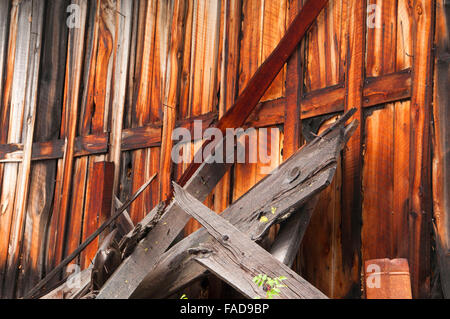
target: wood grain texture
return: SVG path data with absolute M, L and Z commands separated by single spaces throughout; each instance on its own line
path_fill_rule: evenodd
M 431 82 L 433 71 L 433 55 L 432 50 L 434 35 L 435 1 L 415 1 L 414 6 L 414 22 L 413 31 L 414 36 L 413 88 L 411 100 L 411 124 L 414 130 L 411 142 L 411 169 L 412 173 L 410 195 L 411 202 L 410 229 L 410 256 L 409 260 L 412 278 L 413 297 L 424 297 L 428 295 L 430 290 L 430 266 L 429 261 L 431 248 L 430 243 L 430 227 L 432 206 L 431 191 L 431 148 L 430 129 L 432 90 Z
M 89 175 L 86 187 L 89 190 L 86 195 L 85 210 L 83 218 L 82 241 L 83 242 L 103 224 L 109 217 L 113 206 L 112 203 L 114 175 L 114 164 L 111 162 L 95 162 L 89 171 Z M 97 238 L 87 247 L 81 255 L 81 265 L 82 269 L 88 268 L 95 256 L 99 247 L 99 242 L 101 239 Z
M 350 276 L 353 286 L 347 295 L 356 297 L 360 295 L 359 283 L 360 271 L 360 260 L 361 198 L 361 162 L 363 125 L 360 125 L 348 143 L 343 156 L 343 164 L 342 213 L 341 219 L 342 227 L 343 263 L 346 273 L 351 274 Z M 349 9 L 348 22 L 348 35 L 346 39 L 347 45 L 347 66 L 345 110 L 357 108 L 355 119 L 363 123 L 362 104 L 363 93 L 365 46 L 366 20 L 365 10 L 366 6 L 366 1 L 353 1 Z
M 19 55 L 26 56 L 27 60 L 25 65 L 16 65 L 17 68 L 23 68 L 27 72 L 25 78 L 18 78 L 19 81 L 25 81 L 25 90 L 13 85 L 13 94 L 20 90 L 24 91 L 24 101 L 18 101 L 12 100 L 12 106 L 15 103 L 22 104 L 23 112 L 18 118 L 22 118 L 22 133 L 20 138 L 24 145 L 24 157 L 19 169 L 16 190 L 17 198 L 15 199 L 13 215 L 9 240 L 8 257 L 5 274 L 6 278 L 14 278 L 14 282 L 8 280 L 4 282 L 3 293 L 8 297 L 13 296 L 15 287 L 21 263 L 19 253 L 22 247 L 23 234 L 29 187 L 30 183 L 29 176 L 30 172 L 34 129 L 36 120 L 37 94 L 40 65 L 40 60 L 42 41 L 42 35 L 44 4 L 32 1 L 24 4 L 24 19 L 28 19 L 28 30 L 22 29 L 23 34 L 19 33 L 23 41 L 27 42 L 28 48 L 24 47 L 19 47 Z M 29 11 L 26 9 L 29 4 Z
M 209 245 L 202 245 L 197 249 L 189 251 L 195 255 L 195 260 L 229 283 L 248 298 L 265 297 L 265 291 L 257 287 L 252 281 L 253 277 L 263 273 L 275 279 L 281 276 L 286 276 L 285 286 L 276 299 L 323 299 L 327 297 L 307 282 L 287 266 L 277 260 L 261 247 L 249 239 L 247 235 L 240 231 L 227 221 L 210 210 L 179 186 L 175 184 L 175 199 L 182 208 L 201 223 L 214 239 L 213 243 Z
M 450 119 L 449 104 L 450 102 L 448 90 L 450 63 L 450 39 L 449 35 L 450 25 L 450 6 L 448 1 L 437 1 L 437 10 L 435 43 L 437 47 L 435 61 L 434 86 L 434 106 L 433 110 L 434 118 L 433 157 L 433 194 L 435 226 L 439 267 L 442 289 L 445 297 L 450 299 L 450 198 L 449 194 L 450 162 L 450 154 L 449 150 L 450 140 L 450 131 L 447 124 Z
M 52 268 L 63 258 L 64 251 L 64 242 L 70 191 L 72 180 L 72 172 L 74 161 L 73 157 L 77 123 L 79 102 L 84 43 L 84 33 L 86 25 L 87 4 L 86 1 L 81 0 L 75 3 L 81 7 L 80 28 L 74 28 L 69 30 L 68 50 L 66 76 L 65 83 L 63 115 L 61 134 L 66 140 L 66 151 L 62 160 L 58 164 L 57 182 L 55 189 L 55 196 L 54 207 L 49 235 L 49 246 L 47 259 L 49 267 Z
M 290 215 L 315 195 L 328 184 L 334 174 L 336 156 L 345 141 L 339 138 L 339 127 L 332 131 L 324 133 L 323 137 L 331 137 L 326 139 L 317 138 L 313 143 L 306 146 L 281 165 L 277 174 L 268 175 L 257 184 L 245 195 L 228 207 L 221 215 L 242 231 L 250 235 L 253 240 L 261 240 L 269 230 L 272 224 L 281 222 L 285 219 L 280 217 L 286 214 Z M 191 235 L 163 254 L 154 268 L 147 276 L 135 292 L 133 296 L 145 296 L 155 298 L 160 298 L 175 292 L 205 272 L 202 268 L 190 263 L 190 258 L 186 253 L 188 248 L 194 247 L 208 238 L 203 229 Z M 284 195 L 274 196 L 273 192 L 277 190 L 269 186 L 275 183 L 284 183 L 285 178 L 294 167 L 299 167 L 301 176 L 306 176 L 296 180 L 299 184 L 287 192 L 281 191 Z M 313 158 L 321 159 L 322 164 L 317 165 L 304 159 L 317 152 L 322 155 Z M 160 280 L 164 280 L 167 290 L 162 291 L 158 288 Z M 259 222 L 262 216 L 266 216 L 268 220 L 267 224 Z M 317 167 L 324 167 L 315 174 Z M 276 208 L 275 214 L 272 214 L 272 207 Z M 331 166 L 324 164 L 329 162 Z M 345 134 L 350 134 L 350 130 Z M 309 186 L 305 187 L 310 182 Z
M 60 136 L 58 129 L 61 123 L 61 111 L 59 103 L 62 99 L 64 84 L 64 71 L 67 48 L 67 29 L 65 25 L 64 13 L 67 7 L 67 1 L 50 2 L 45 8 L 44 17 L 51 17 L 51 24 L 45 24 L 43 28 L 42 51 L 41 65 L 39 75 L 39 85 L 35 126 L 32 149 L 31 160 L 36 160 L 35 152 L 37 144 L 56 139 Z M 29 176 L 30 180 L 29 191 L 23 240 L 22 256 L 17 295 L 21 296 L 29 290 L 41 278 L 45 271 L 46 231 L 49 226 L 52 200 L 54 189 L 54 181 L 56 177 L 56 161 L 47 161 L 45 162 L 33 162 Z

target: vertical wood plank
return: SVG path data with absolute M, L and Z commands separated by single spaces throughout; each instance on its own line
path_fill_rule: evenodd
M 354 108 L 358 109 L 353 118 L 359 121 L 360 124 L 349 141 L 344 151 L 343 164 L 342 215 L 342 229 L 343 263 L 344 267 L 349 275 L 349 279 L 353 284 L 352 290 L 347 295 L 357 297 L 360 293 L 360 254 L 361 236 L 360 232 L 361 228 L 361 166 L 362 162 L 361 155 L 362 146 L 362 90 L 364 78 L 364 72 L 366 20 L 366 1 L 350 1 L 346 7 L 349 11 L 348 16 L 349 29 L 347 39 L 347 72 L 345 110 Z
M 394 122 L 394 108 L 393 104 L 389 104 L 385 108 L 373 111 L 374 112 L 366 117 L 365 124 L 366 137 L 365 142 L 363 173 L 363 183 L 362 190 L 364 195 L 362 207 L 362 258 L 364 261 L 372 259 L 377 259 L 392 256 L 391 245 L 394 242 L 392 237 L 393 201 L 393 182 L 394 146 L 393 126 Z
M 183 59 L 184 37 L 184 27 L 186 23 L 187 10 L 187 6 L 186 2 L 177 0 L 172 4 L 173 8 L 169 8 L 170 16 L 174 16 L 169 37 L 169 49 L 166 70 L 163 107 L 164 111 L 163 126 L 159 171 L 161 176 L 159 190 L 161 200 L 165 200 L 169 196 L 171 189 L 172 168 L 173 168 L 171 155 L 173 146 L 172 135 L 177 117 L 177 111 L 179 103 L 181 75 Z
M 435 38 L 436 48 L 434 83 L 434 106 L 433 110 L 434 118 L 433 155 L 433 196 L 436 242 L 438 256 L 439 270 L 442 288 L 445 298 L 450 298 L 450 129 L 448 125 L 450 121 L 450 97 L 448 88 L 450 69 L 450 4 L 448 1 L 441 0 L 437 1 L 436 32 Z
M 411 127 L 413 127 L 411 145 L 411 159 L 410 163 L 412 174 L 411 179 L 412 187 L 411 191 L 410 236 L 410 257 L 409 261 L 411 269 L 413 297 L 425 297 L 429 295 L 430 287 L 430 252 L 431 248 L 430 241 L 430 227 L 432 207 L 431 190 L 431 149 L 430 128 L 431 112 L 433 61 L 433 54 L 432 50 L 434 34 L 435 7 L 436 1 L 415 0 L 414 5 L 414 25 L 413 29 L 414 39 L 413 86 L 411 102 Z
M 48 259 L 50 262 L 49 266 L 52 268 L 61 261 L 63 256 L 64 242 L 70 191 L 72 180 L 72 172 L 74 160 L 73 156 L 76 133 L 81 77 L 83 59 L 84 39 L 84 34 L 86 25 L 87 5 L 87 1 L 83 0 L 79 0 L 73 3 L 80 5 L 80 28 L 73 28 L 69 30 L 69 40 L 68 59 L 66 73 L 63 113 L 63 121 L 64 123 L 61 134 L 66 140 L 65 151 L 63 159 L 58 164 L 58 172 L 57 179 L 58 181 L 55 192 L 55 200 L 54 209 L 52 217 L 52 225 L 50 231 L 49 252 Z
M 89 172 L 88 182 L 86 186 L 87 193 L 86 196 L 86 207 L 84 216 L 83 233 L 82 241 L 84 241 L 106 221 L 111 212 L 112 204 L 112 191 L 114 175 L 114 164 L 111 162 L 95 162 Z M 93 260 L 98 249 L 99 239 L 97 238 L 81 253 L 81 264 L 83 269 L 86 269 Z
M 7 298 L 14 296 L 20 267 L 20 252 L 22 244 L 26 205 L 27 204 L 29 185 L 29 176 L 31 164 L 31 155 L 35 122 L 36 118 L 37 95 L 40 61 L 42 34 L 44 3 L 36 1 L 30 1 L 24 3 L 22 21 L 24 29 L 19 30 L 19 39 L 24 42 L 19 44 L 19 49 L 16 53 L 26 58 L 23 64 L 15 64 L 16 69 L 22 68 L 26 73 L 25 77 L 17 77 L 18 82 L 13 82 L 13 98 L 17 94 L 19 90 L 23 91 L 23 100 L 12 100 L 13 109 L 16 102 L 22 109 L 22 113 L 18 118 L 22 118 L 21 135 L 14 138 L 20 138 L 24 146 L 24 156 L 17 175 L 16 197 L 14 205 L 11 228 L 9 239 L 8 258 L 4 277 L 9 279 L 4 282 L 3 292 Z M 11 118 L 10 121 L 17 121 L 17 118 Z
M 386 1 L 378 0 L 371 0 L 367 1 L 368 9 L 372 6 L 376 6 L 376 10 L 367 10 L 367 45 L 366 74 L 367 77 L 374 77 L 395 72 L 396 68 L 397 36 L 397 10 L 398 0 L 390 0 Z

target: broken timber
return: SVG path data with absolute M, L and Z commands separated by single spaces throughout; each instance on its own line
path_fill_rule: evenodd
M 297 46 L 328 1 L 324 0 L 308 0 L 290 26 L 278 45 L 267 59 L 258 69 L 229 111 L 224 115 L 216 126 L 223 132 L 228 128 L 242 126 L 254 109 Z M 136 247 L 131 255 L 120 266 L 98 294 L 97 298 L 127 298 L 131 296 L 137 287 L 152 268 L 160 255 L 163 254 L 191 218 L 172 202 L 165 210 L 158 224 L 146 236 Z M 224 175 L 231 165 L 214 163 L 209 165 L 205 162 L 201 164 L 192 163 L 178 182 L 200 200 L 204 200 Z M 138 226 L 145 230 L 147 222 L 153 221 L 160 210 L 156 208 L 150 212 Z M 200 152 L 207 147 L 205 143 Z
M 330 184 L 334 176 L 338 158 L 343 147 L 357 125 L 356 121 L 344 128 L 345 123 L 354 112 L 349 112 L 340 119 L 335 124 L 314 140 L 299 150 L 271 174 L 266 177 L 224 211 L 221 216 L 241 231 L 249 235 L 252 240 L 257 241 L 261 240 L 272 225 L 283 222 L 294 212 L 299 208 L 309 203 L 316 195 Z M 201 266 L 194 262 L 188 250 L 210 240 L 210 238 L 204 229 L 200 229 L 172 247 L 161 257 L 153 269 L 140 284 L 132 295 L 131 298 L 163 298 L 169 296 L 190 283 L 205 273 L 205 269 Z M 285 242 L 278 247 L 281 256 L 293 256 L 299 247 Z M 299 211 L 305 213 L 301 231 L 305 231 L 312 210 L 303 210 Z M 265 222 L 261 222 L 262 217 L 268 218 Z M 165 289 L 159 289 L 163 285 Z
M 211 244 L 203 244 L 198 247 L 188 251 L 195 256 L 195 260 L 213 272 L 248 298 L 260 297 L 264 299 L 266 292 L 253 283 L 251 279 L 260 274 L 265 274 L 272 278 L 286 277 L 286 287 L 282 288 L 277 298 L 284 299 L 325 299 L 326 296 L 287 266 L 280 262 L 260 246 L 254 242 L 245 234 L 205 206 L 177 184 L 174 184 L 175 194 L 175 200 L 183 209 L 202 224 L 214 239 Z

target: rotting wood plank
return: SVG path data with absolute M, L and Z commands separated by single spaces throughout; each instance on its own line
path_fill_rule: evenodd
M 9 120 L 9 116 L 11 104 L 11 90 L 13 78 L 15 61 L 15 56 L 18 20 L 18 13 L 19 7 L 18 5 L 10 6 L 11 2 L 5 0 L 3 6 L 6 2 L 6 7 L 2 8 L 8 11 L 2 13 L 6 15 L 5 22 L 9 22 L 9 33 L 4 35 L 4 41 L 8 40 L 7 52 L 1 52 L 2 57 L 2 61 L 7 63 L 0 66 L 2 74 L 1 83 L 2 87 L 0 116 L 0 125 L 3 129 L 0 132 L 0 143 L 8 143 Z M 0 165 L 0 181 L 2 181 L 3 177 L 4 165 Z M 0 245 L 0 260 L 2 260 L 4 251 L 2 245 Z M 0 194 L 3 192 L 2 187 L 2 183 L 0 182 Z M 4 233 L 4 229 L 2 229 L 2 233 Z M 7 222 L 9 228 L 9 221 L 8 223 Z
M 34 130 L 36 119 L 37 97 L 38 84 L 40 65 L 40 59 L 42 43 L 42 33 L 44 9 L 44 4 L 40 2 L 31 1 L 29 12 L 25 13 L 24 19 L 27 19 L 29 24 L 29 30 L 22 35 L 28 46 L 27 50 L 18 53 L 27 57 L 26 65 L 16 65 L 17 68 L 23 68 L 27 71 L 24 79 L 19 78 L 22 83 L 17 83 L 18 87 L 12 86 L 16 90 L 24 90 L 24 101 L 12 101 L 18 103 L 22 103 L 23 111 L 23 115 L 18 117 L 23 119 L 22 134 L 21 139 L 24 145 L 24 157 L 22 162 L 19 166 L 17 186 L 15 191 L 17 195 L 14 204 L 13 216 L 9 241 L 8 258 L 5 273 L 6 278 L 15 280 L 5 280 L 4 284 L 3 293 L 7 296 L 13 296 L 17 287 L 17 280 L 20 267 L 20 252 L 22 245 L 24 225 L 30 180 L 31 159 Z
M 72 173 L 74 158 L 73 158 L 77 124 L 79 100 L 84 44 L 84 33 L 86 25 L 87 1 L 83 0 L 79 0 L 74 2 L 80 6 L 80 28 L 73 28 L 69 30 L 69 42 L 68 57 L 64 98 L 63 129 L 61 134 L 67 140 L 63 160 L 58 163 L 57 184 L 55 190 L 55 199 L 54 208 L 51 225 L 49 233 L 54 235 L 49 237 L 48 264 L 51 269 L 54 265 L 63 259 L 64 242 L 69 201 L 69 197 L 72 179 Z
M 413 54 L 414 58 L 413 65 L 413 87 L 411 101 L 411 127 L 413 128 L 411 142 L 411 157 L 410 162 L 412 175 L 411 177 L 410 210 L 409 237 L 410 247 L 409 262 L 411 271 L 413 298 L 429 297 L 430 287 L 430 280 L 431 228 L 432 207 L 431 190 L 431 147 L 430 128 L 431 114 L 433 65 L 434 55 L 433 50 L 435 11 L 436 1 L 417 0 L 414 4 L 414 16 L 413 28 L 415 37 Z
M 93 233 L 108 218 L 113 207 L 112 202 L 112 190 L 114 175 L 114 164 L 111 162 L 95 162 L 89 171 L 89 175 L 88 182 L 86 186 L 87 190 L 84 216 L 83 229 L 82 233 L 83 235 L 82 242 Z M 86 269 L 94 258 L 98 248 L 100 239 L 97 238 L 87 247 L 81 255 L 81 265 L 82 269 Z
M 343 153 L 342 198 L 342 235 L 343 255 L 343 263 L 345 270 L 349 275 L 349 279 L 353 284 L 352 291 L 348 291 L 348 296 L 352 295 L 355 297 L 360 294 L 360 252 L 361 240 L 360 236 L 361 222 L 361 185 L 362 145 L 363 125 L 361 124 L 353 135 Z M 362 123 L 363 113 L 362 115 L 365 49 L 366 27 L 366 0 L 352 2 L 348 19 L 348 34 L 345 40 L 348 47 L 347 52 L 348 56 L 346 78 L 346 87 L 345 110 L 357 108 L 355 119 Z
M 22 120 L 16 110 L 16 120 L 10 124 L 10 112 L 14 113 L 14 108 L 18 108 L 12 103 L 16 100 L 15 104 L 17 104 L 17 93 L 13 95 L 14 79 L 20 76 L 22 82 L 21 85 L 25 82 L 24 75 L 17 74 L 18 72 L 15 68 L 16 62 L 23 65 L 27 62 L 19 61 L 24 59 L 19 54 L 16 59 L 16 51 L 20 52 L 22 46 L 20 42 L 20 30 L 25 29 L 21 26 L 23 5 L 21 6 L 14 2 L 15 5 L 11 7 L 11 16 L 6 73 L 6 77 L 3 92 L 3 99 L 1 125 L 0 138 L 1 142 L 18 143 L 19 139 L 10 140 L 11 131 L 16 131 L 21 130 L 10 126 L 16 126 L 22 124 Z M 14 198 L 17 170 L 17 166 L 7 165 L 0 165 L 0 188 L 1 192 L 0 197 L 0 268 L 0 297 L 3 297 L 3 284 L 5 277 L 6 266 L 8 255 L 8 246 L 11 227 Z M 12 168 L 15 172 L 8 173 Z M 30 27 L 25 24 L 25 28 Z
M 325 299 L 326 296 L 310 284 L 287 266 L 277 260 L 269 253 L 253 241 L 245 234 L 221 217 L 213 212 L 175 183 L 175 200 L 184 210 L 201 223 L 214 239 L 211 244 L 203 244 L 198 248 L 190 249 L 188 253 L 195 254 L 195 260 L 229 283 L 248 298 L 265 297 L 265 291 L 254 284 L 252 278 L 262 273 L 274 278 L 284 276 L 288 278 L 283 283 L 287 286 L 280 290 L 279 299 Z
M 450 122 L 450 97 L 448 87 L 450 71 L 450 1 L 437 0 L 436 35 L 436 49 L 434 83 L 434 104 L 433 113 L 434 117 L 433 160 L 433 192 L 436 244 L 438 258 L 440 279 L 443 293 L 445 298 L 450 298 L 450 129 L 448 125 Z
M 153 86 L 158 85 L 161 80 L 160 75 L 155 73 L 160 69 L 157 62 L 159 46 L 156 39 L 159 31 L 158 24 L 158 17 L 162 8 L 168 4 L 152 0 L 148 0 L 146 4 L 145 14 L 142 20 L 139 20 L 139 31 L 142 37 L 142 45 L 139 41 L 139 60 L 136 58 L 136 66 L 138 69 L 136 76 L 136 97 L 133 103 L 133 109 L 131 121 L 132 127 L 140 127 L 152 123 L 155 114 L 154 110 L 161 106 L 158 100 L 162 92 L 158 91 L 153 91 Z M 154 157 L 155 149 L 143 149 L 132 152 L 132 167 L 131 186 L 132 192 L 136 191 L 144 181 L 149 169 L 148 165 L 152 156 Z M 129 210 L 130 216 L 136 224 L 146 213 L 146 204 L 151 190 L 149 189 L 142 197 L 137 199 L 131 206 Z
M 309 0 L 295 19 L 278 45 L 270 56 L 257 71 L 234 105 L 219 122 L 217 126 L 223 133 L 226 128 L 242 126 L 289 57 L 293 52 L 311 24 L 327 2 L 326 0 L 314 1 Z M 126 259 L 105 285 L 97 297 L 106 298 L 120 293 L 122 299 L 131 294 L 147 273 L 146 269 L 139 269 L 138 264 L 142 261 L 149 269 L 156 261 L 156 257 L 166 250 L 185 225 L 189 218 L 175 205 L 171 204 L 166 208 L 166 212 L 162 219 L 140 244 L 136 248 L 132 255 Z M 206 164 L 192 163 L 179 181 L 184 187 L 189 180 L 189 186 L 196 190 L 196 195 L 204 200 L 228 169 L 228 165 Z M 158 209 L 154 209 L 148 216 L 154 216 Z M 146 251 L 146 244 L 154 248 Z M 172 230 L 167 234 L 168 223 Z M 129 278 L 133 274 L 133 279 Z
M 111 216 L 92 234 L 79 246 L 56 267 L 45 276 L 47 277 L 44 278 L 23 297 L 26 298 L 32 298 L 42 289 L 49 283 L 52 278 L 59 274 L 60 271 L 66 266 L 84 250 L 89 244 L 115 221 L 131 204 L 135 200 L 139 197 L 142 193 L 156 178 L 156 173 L 132 195 L 120 208 L 116 210 L 112 216 Z
M 175 0 L 172 4 L 173 8 L 170 7 L 169 14 L 174 20 L 171 24 L 171 30 L 168 43 L 169 43 L 166 71 L 164 87 L 164 97 L 163 106 L 164 110 L 160 162 L 159 170 L 160 174 L 159 193 L 161 200 L 166 200 L 171 192 L 171 187 L 170 183 L 172 176 L 172 148 L 173 146 L 172 133 L 175 127 L 177 114 L 177 104 L 179 100 L 180 90 L 180 80 L 182 68 L 184 42 L 185 34 L 183 29 L 187 15 L 187 2 L 180 0 Z
M 280 223 L 295 211 L 291 209 L 299 208 L 330 183 L 334 173 L 337 157 L 356 124 L 354 123 L 343 132 L 343 123 L 345 119 L 319 137 L 313 142 L 305 146 L 288 160 L 280 165 L 274 174 L 269 175 L 252 188 L 248 193 L 226 209 L 221 215 L 243 232 L 249 234 L 253 240 L 261 240 L 273 224 Z M 175 245 L 160 257 L 158 262 L 145 278 L 132 296 L 139 297 L 161 298 L 170 295 L 204 273 L 204 269 L 192 262 L 186 250 L 191 248 L 208 239 L 206 232 L 202 228 Z M 289 184 L 289 175 L 291 171 L 296 171 L 297 167 L 299 174 L 294 181 L 295 186 Z M 289 191 L 279 191 L 269 185 L 279 184 L 289 186 L 280 186 L 281 189 L 288 187 Z M 306 158 L 320 159 L 322 164 L 314 163 Z M 150 243 L 144 243 L 143 249 L 151 249 Z M 268 218 L 266 223 L 260 223 L 261 216 Z M 164 283 L 166 290 L 157 289 Z
M 34 128 L 36 109 L 36 96 L 40 57 L 43 6 L 30 0 L 19 3 L 16 46 L 16 58 L 14 62 L 14 73 L 11 91 L 10 127 L 8 129 L 8 142 L 13 143 L 24 142 L 24 159 L 22 164 L 10 163 L 5 165 L 1 202 L 3 207 L 1 213 L 3 217 L 1 223 L 5 222 L 5 226 L 9 228 L 3 235 L 7 236 L 5 242 L 8 246 L 6 262 L 1 258 L 0 282 L 3 284 L 2 297 L 13 298 L 16 290 L 23 225 L 27 196 L 14 196 L 18 194 L 24 194 L 28 192 L 29 182 L 29 174 L 31 159 L 31 150 Z
M 87 66 L 83 70 L 83 75 L 82 84 L 80 84 L 81 100 L 79 115 L 77 113 L 77 134 L 83 136 L 93 132 L 100 133 L 97 123 L 93 120 L 95 107 L 93 103 L 97 100 L 95 89 L 95 70 L 97 62 L 100 15 L 101 11 L 99 7 L 101 0 L 90 1 L 88 10 L 89 14 L 87 18 L 86 26 L 87 34 L 85 42 L 86 52 L 83 57 L 83 64 Z M 88 171 L 92 169 L 92 161 L 86 156 L 81 158 L 74 158 L 72 177 L 72 184 L 70 187 L 72 198 L 77 198 L 78 200 L 70 202 L 67 214 L 68 214 L 66 243 L 64 249 L 64 253 L 71 251 L 78 247 L 82 239 L 84 226 L 84 217 L 86 198 L 87 193 L 86 188 L 90 183 Z M 62 126 L 63 131 L 68 128 Z
M 124 114 L 126 99 L 127 81 L 127 77 L 129 69 L 131 41 L 131 34 L 133 18 L 133 1 L 116 1 L 116 17 L 114 50 L 112 78 L 113 85 L 111 89 L 112 90 L 111 105 L 111 136 L 110 134 L 111 145 L 108 156 L 108 159 L 113 162 L 115 166 L 113 188 L 113 195 L 119 194 L 120 168 L 122 146 Z M 117 222 L 119 225 L 119 232 L 123 235 L 132 230 L 133 225 L 127 211 L 125 212 L 119 218 Z

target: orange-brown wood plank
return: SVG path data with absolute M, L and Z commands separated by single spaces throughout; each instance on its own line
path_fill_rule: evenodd
M 366 20 L 366 1 L 350 1 L 348 4 L 348 35 L 346 38 L 348 48 L 347 52 L 348 56 L 346 63 L 347 67 L 346 84 L 346 90 L 345 111 L 356 107 L 357 111 L 353 117 L 361 123 L 348 142 L 344 151 L 343 162 L 343 166 L 342 211 L 341 221 L 342 225 L 343 265 L 344 270 L 348 275 L 348 280 L 352 282 L 352 290 L 348 292 L 348 296 L 358 296 L 360 293 L 359 289 L 360 275 L 361 211 L 361 179 L 363 119 L 362 108 L 364 72 Z
M 146 2 L 145 15 L 140 17 L 138 29 L 141 35 L 138 38 L 138 51 L 135 53 L 140 57 L 136 61 L 137 74 L 136 85 L 136 99 L 132 106 L 132 118 L 131 123 L 133 127 L 141 126 L 150 123 L 151 119 L 151 109 L 160 107 L 160 105 L 149 105 L 151 98 L 153 81 L 158 79 L 153 78 L 155 48 L 156 46 L 155 42 L 157 23 L 158 5 L 157 1 L 150 0 Z M 132 153 L 132 186 L 131 193 L 134 193 L 145 181 L 145 165 L 149 156 L 149 150 L 138 150 Z M 129 213 L 134 223 L 138 222 L 145 216 L 144 207 L 149 190 L 146 190 L 130 207 Z M 155 94 L 160 94 L 160 92 L 155 92 Z M 143 41 L 141 45 L 139 41 Z
M 367 47 L 366 70 L 366 76 L 371 77 L 396 72 L 396 67 L 397 31 L 397 10 L 398 0 L 367 0 Z
M 364 153 L 363 180 L 363 184 L 362 191 L 364 195 L 362 209 L 362 256 L 363 260 L 368 260 L 392 256 L 391 246 L 394 241 L 392 237 L 393 233 L 393 199 L 394 193 L 393 184 L 394 180 L 393 175 L 394 154 L 395 150 L 394 145 L 394 104 L 389 104 L 385 108 L 373 111 L 373 114 L 366 114 L 365 127 Z
M 161 106 L 164 111 L 160 160 L 159 173 L 159 193 L 161 200 L 166 200 L 170 193 L 171 187 L 173 162 L 171 157 L 173 144 L 172 137 L 172 133 L 175 127 L 177 116 L 177 111 L 179 103 L 181 75 L 182 68 L 184 41 L 184 34 L 183 26 L 185 25 L 187 14 L 187 2 L 180 0 L 175 0 L 170 9 L 169 15 L 173 20 L 170 26 L 171 30 L 168 41 L 169 49 L 167 60 L 166 73 L 164 87 L 163 106 Z
M 2 81 L 3 89 L 2 94 L 1 115 L 0 124 L 2 128 L 0 131 L 0 143 L 8 143 L 9 121 L 11 105 L 11 93 L 14 75 L 15 56 L 18 25 L 19 6 L 12 6 L 9 13 L 10 15 L 9 36 L 5 69 L 4 75 L 5 77 Z M 3 285 L 4 274 L 8 252 L 8 247 L 10 230 L 12 215 L 6 213 L 8 208 L 9 203 L 5 201 L 5 197 L 7 194 L 3 183 L 4 173 L 6 164 L 0 164 L 0 185 L 1 197 L 0 202 L 2 203 L 0 207 L 0 285 Z M 3 296 L 3 289 L 0 288 L 1 296 Z
M 445 298 L 450 298 L 450 198 L 449 194 L 450 182 L 450 129 L 448 124 L 450 121 L 450 97 L 448 88 L 450 69 L 450 11 L 448 3 L 442 0 L 436 2 L 436 13 L 437 11 L 435 42 L 437 47 L 435 60 L 433 113 L 434 117 L 433 156 L 433 203 L 435 224 L 436 244 L 441 282 L 442 290 Z
M 283 149 L 283 156 L 284 160 L 288 159 L 302 144 L 301 131 L 302 131 L 300 111 L 300 102 L 303 92 L 303 66 L 302 62 L 304 58 L 303 54 L 305 41 L 302 41 L 297 50 L 291 57 L 287 63 L 286 84 L 286 102 L 284 126 L 284 130 L 287 134 L 285 135 Z M 288 23 L 290 23 L 300 11 L 302 2 L 299 0 L 289 1 Z
M 190 87 L 189 105 L 190 103 L 190 115 L 194 116 L 210 112 L 217 105 L 217 100 L 218 78 L 217 78 L 219 62 L 220 24 L 220 14 L 221 2 L 217 0 L 206 1 L 202 0 L 194 0 L 193 5 L 192 36 L 191 42 Z
M 82 242 L 84 241 L 103 224 L 110 215 L 112 203 L 114 171 L 114 164 L 110 162 L 95 162 L 89 171 L 88 181 L 86 187 L 86 198 L 82 237 Z M 98 248 L 99 238 L 96 238 L 81 254 L 81 265 L 83 269 L 87 268 L 94 258 Z
M 304 82 L 307 92 L 331 86 L 343 82 L 344 78 L 344 66 L 346 54 L 345 53 L 346 47 L 342 39 L 345 35 L 344 30 L 346 25 L 345 16 L 346 5 L 345 1 L 339 0 L 335 1 L 330 1 L 321 13 L 312 27 L 308 35 L 307 41 L 305 43 L 305 71 Z
M 398 0 L 397 17 L 397 34 L 396 57 L 396 69 L 397 71 L 406 69 L 412 67 L 413 59 L 412 50 L 413 52 L 413 40 L 414 36 L 412 26 L 413 28 L 413 14 L 414 6 L 413 2 L 406 0 Z
M 223 28 L 222 33 L 221 77 L 220 90 L 219 113 L 219 117 L 223 116 L 228 109 L 233 105 L 237 96 L 238 84 L 239 53 L 240 47 L 239 33 L 240 35 L 242 1 L 232 0 L 224 3 L 222 11 Z M 231 175 L 228 171 L 217 185 L 214 191 L 214 211 L 219 213 L 225 210 L 228 206 L 230 202 L 231 190 Z
M 348 274 L 342 273 L 342 251 L 340 227 L 341 209 L 340 193 L 342 181 L 342 176 L 341 163 L 339 163 L 335 178 L 329 187 L 321 193 L 316 207 L 310 221 L 302 242 L 301 251 L 298 261 L 301 266 L 301 272 L 305 279 L 331 298 L 342 298 L 346 296 L 350 287 L 347 278 Z
M 414 58 L 413 67 L 413 88 L 411 100 L 411 124 L 413 131 L 411 142 L 411 158 L 410 162 L 412 175 L 411 180 L 411 189 L 410 198 L 411 202 L 410 223 L 410 255 L 409 262 L 411 270 L 413 297 L 428 297 L 430 289 L 430 261 L 431 248 L 430 227 L 432 210 L 431 187 L 431 144 L 430 132 L 432 89 L 433 51 L 435 8 L 436 1 L 417 0 L 414 4 L 414 20 L 413 33 L 414 37 L 413 54 Z

